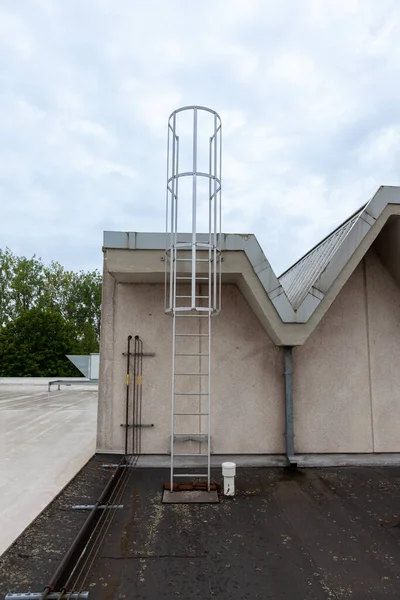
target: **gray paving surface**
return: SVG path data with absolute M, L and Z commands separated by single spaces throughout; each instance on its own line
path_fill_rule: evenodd
M 114 520 L 96 559 L 86 578 L 91 600 L 131 599 L 193 599 L 198 598 L 300 600 L 347 599 L 352 600 L 400 598 L 400 467 L 374 468 L 312 469 L 293 474 L 278 468 L 252 468 L 238 469 L 237 485 L 238 493 L 234 499 L 221 498 L 220 504 L 200 505 L 165 505 L 161 503 L 163 483 L 169 479 L 165 469 L 132 469 L 123 499 L 124 508 L 115 512 Z M 22 536 L 0 561 L 0 592 L 41 590 L 86 516 L 69 510 L 72 504 L 89 503 L 97 498 L 111 472 L 101 467 L 105 457 L 96 457 Z M 215 471 L 215 480 L 220 480 L 220 473 Z
M 65 388 L 48 393 L 46 384 L 39 386 L 0 386 L 0 555 L 76 474 L 94 454 L 95 447 L 97 404 L 97 391 L 92 388 Z

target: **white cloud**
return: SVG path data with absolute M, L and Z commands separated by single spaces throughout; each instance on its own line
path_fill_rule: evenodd
M 81 121 L 72 122 L 71 127 L 71 131 L 79 133 L 84 134 L 92 135 L 96 137 L 107 137 L 108 135 L 106 128 L 102 124 L 91 121 L 85 120 L 79 120 Z
M 400 183 L 400 135 L 398 113 L 400 83 L 399 6 L 397 0 L 323 0 L 305 0 L 299 4 L 269 0 L 205 0 L 196 4 L 182 0 L 134 2 L 28 0 L 23 3 L 4 0 L 0 13 L 0 67 L 2 75 L 0 138 L 0 197 L 3 211 L 0 226 L 1 244 L 25 254 L 39 253 L 78 268 L 101 263 L 102 229 L 162 230 L 164 221 L 165 157 L 168 113 L 183 104 L 209 105 L 221 114 L 223 125 L 224 229 L 256 233 L 277 272 L 285 268 L 372 195 L 379 185 Z
M 385 168 L 390 173 L 397 174 L 400 163 L 400 124 L 383 128 L 382 130 L 370 134 L 360 152 L 360 162 L 367 168 Z
M 34 36 L 29 27 L 25 24 L 23 19 L 16 13 L 3 10 L 0 10 L 0 48 L 12 52 L 15 58 L 20 59 L 28 59 L 31 55 L 34 44 Z

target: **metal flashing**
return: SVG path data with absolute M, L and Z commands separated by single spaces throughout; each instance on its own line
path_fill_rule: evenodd
M 356 266 L 352 261 L 359 261 L 360 245 L 365 253 L 391 214 L 400 214 L 400 187 L 390 186 L 381 186 L 371 200 L 352 215 L 343 223 L 278 278 L 275 274 L 254 234 L 221 234 L 221 253 L 240 252 L 244 253 L 265 293 L 277 313 L 277 323 L 271 325 L 282 344 L 287 342 L 287 333 L 280 335 L 276 329 L 285 324 L 306 324 L 314 314 L 318 311 L 311 327 L 300 336 L 296 328 L 299 344 L 305 341 Z M 165 233 L 153 233 L 117 232 L 104 231 L 103 249 L 165 250 L 166 242 Z M 255 293 L 254 284 L 247 282 L 243 288 Z M 184 242 L 190 234 L 179 234 L 179 241 Z M 222 267 L 223 275 L 235 274 L 229 268 L 225 271 Z M 298 343 L 293 339 L 293 346 Z M 346 276 L 338 277 L 345 272 Z M 261 303 L 260 297 L 256 302 Z

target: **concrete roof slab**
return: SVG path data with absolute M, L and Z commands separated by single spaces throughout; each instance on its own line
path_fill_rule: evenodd
M 132 589 L 139 598 L 207 598 L 212 596 L 237 600 L 244 598 L 307 598 L 311 600 L 325 600 L 328 596 L 343 597 L 343 589 L 350 598 L 397 598 L 400 560 L 398 504 L 400 467 L 350 467 L 340 468 L 301 470 L 290 472 L 277 468 L 237 468 L 236 497 L 229 498 L 220 497 L 220 504 L 169 506 L 161 503 L 162 485 L 168 478 L 168 469 L 144 468 L 132 469 L 121 500 L 123 508 L 115 512 L 111 525 L 87 573 L 86 584 L 92 600 L 132 596 Z M 88 515 L 71 509 L 71 505 L 83 502 L 95 503 L 112 472 L 101 466 L 108 458 L 96 455 L 0 560 L 0 593 L 42 591 Z M 212 469 L 212 478 L 221 485 L 221 470 Z

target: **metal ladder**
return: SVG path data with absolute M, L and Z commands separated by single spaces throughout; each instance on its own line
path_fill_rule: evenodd
M 210 491 L 211 418 L 211 317 L 219 313 L 221 298 L 221 254 L 220 250 L 221 230 L 221 122 L 217 113 L 208 108 L 193 106 L 176 110 L 171 115 L 168 123 L 166 241 L 165 266 L 165 311 L 173 316 L 172 345 L 172 401 L 170 451 L 171 455 L 170 486 L 172 491 L 175 479 L 188 478 L 205 478 Z M 177 233 L 181 217 L 177 214 L 190 208 L 191 234 Z M 180 146 L 189 150 L 190 170 L 180 170 Z M 201 472 L 182 472 L 181 462 L 193 462 L 201 468 Z M 190 129 L 187 121 L 181 129 L 179 119 L 184 116 L 192 120 Z M 203 216 L 204 232 L 200 234 L 196 230 Z M 198 126 L 199 118 L 204 125 L 203 140 Z M 182 136 L 189 131 L 189 139 L 186 147 Z M 201 215 L 201 205 L 207 207 L 206 213 Z M 208 182 L 208 186 L 200 186 L 199 180 Z M 208 168 L 201 160 L 207 155 Z M 184 188 L 185 179 L 190 187 Z
M 210 427 L 211 393 L 211 319 L 212 310 L 208 307 L 204 307 L 208 310 L 198 310 L 194 309 L 190 311 L 175 310 L 173 314 L 172 404 L 171 431 L 171 486 L 175 478 L 205 478 L 210 486 L 210 476 L 211 434 Z M 206 462 L 206 466 L 202 465 L 202 472 L 178 472 L 179 465 L 175 459 L 183 456 L 187 460 L 194 457 L 200 457 L 200 462 Z M 201 294 L 206 286 L 210 290 L 211 285 L 197 284 L 195 289 L 201 293 L 196 294 L 197 300 L 209 304 L 208 295 Z M 176 300 L 185 299 L 185 294 L 177 294 Z M 190 444 L 190 453 L 182 447 Z M 177 291 L 181 287 L 177 281 Z

